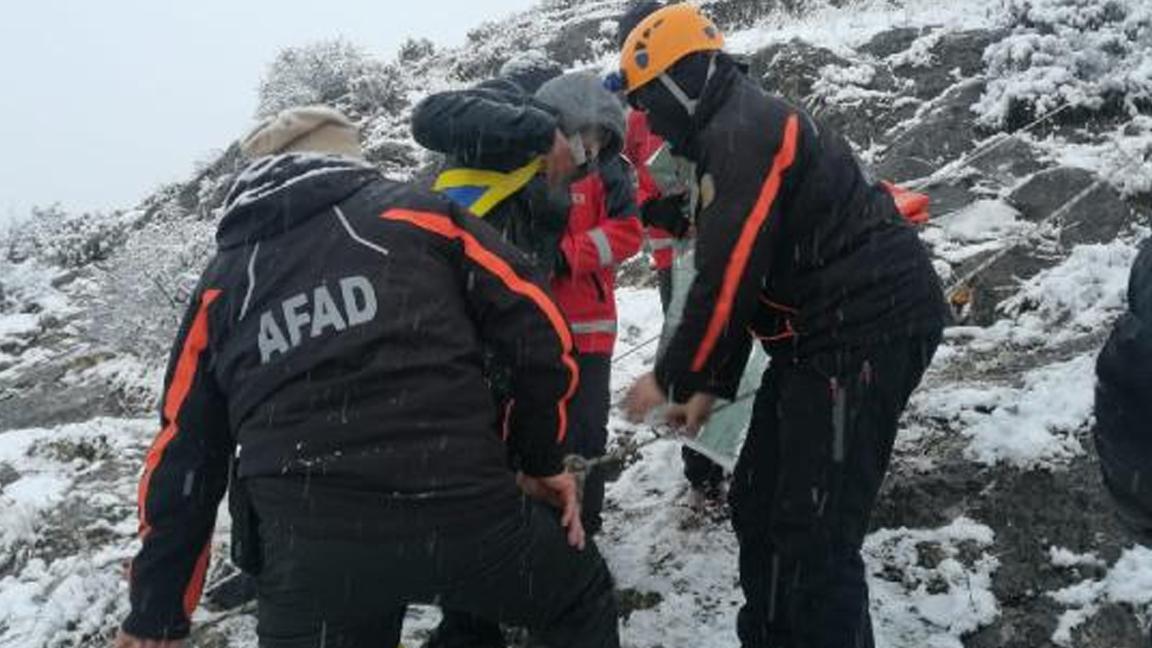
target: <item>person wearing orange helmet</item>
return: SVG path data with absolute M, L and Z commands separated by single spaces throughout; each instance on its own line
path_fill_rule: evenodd
M 929 254 L 885 187 L 871 178 L 844 138 L 793 104 L 764 92 L 724 51 L 724 37 L 717 27 L 692 4 L 673 4 L 650 15 L 631 31 L 621 51 L 621 70 L 630 104 L 646 113 L 653 131 L 671 144 L 675 153 L 694 162 L 701 195 L 695 215 L 697 271 L 680 324 L 653 371 L 633 384 L 625 408 L 638 421 L 669 399 L 668 419 L 692 432 L 707 420 L 717 397 L 733 399 L 755 338 L 772 358 L 757 395 L 749 431 L 729 492 L 734 526 L 740 546 L 740 580 L 746 599 L 736 628 L 743 647 L 838 648 L 873 646 L 861 548 L 875 500 L 888 465 L 900 415 L 935 352 L 949 314 Z

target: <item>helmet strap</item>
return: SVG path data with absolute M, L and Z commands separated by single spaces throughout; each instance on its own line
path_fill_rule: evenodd
M 683 89 L 667 72 L 663 72 L 657 77 L 661 83 L 684 108 L 690 117 L 694 117 L 699 103 L 699 99 L 691 99 Z M 709 60 L 709 65 L 704 83 L 701 89 L 700 96 L 703 97 L 716 70 L 716 54 L 712 53 Z

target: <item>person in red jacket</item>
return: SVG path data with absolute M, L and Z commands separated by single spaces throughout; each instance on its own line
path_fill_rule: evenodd
M 676 193 L 662 192 L 660 185 L 649 170 L 649 165 L 657 154 L 667 146 L 665 140 L 651 131 L 646 113 L 639 110 L 631 110 L 628 115 L 625 154 L 635 167 L 638 179 L 637 197 L 649 247 L 657 277 L 662 308 L 666 315 L 672 301 L 673 289 L 673 265 L 677 252 L 676 241 L 690 236 L 689 197 L 687 190 Z M 681 450 L 685 476 L 694 492 L 711 499 L 719 499 L 724 478 L 723 468 L 699 452 L 685 446 Z M 643 20 L 664 6 L 659 2 L 646 0 L 631 4 L 618 22 L 617 45 L 622 48 L 629 33 Z M 608 86 L 615 85 L 615 81 L 609 81 Z
M 648 161 L 664 147 L 664 141 L 650 131 L 644 112 L 632 110 L 628 114 L 626 138 L 624 153 L 636 170 L 638 182 L 637 197 L 645 227 L 646 242 L 652 257 L 652 268 L 656 271 L 662 308 L 666 312 L 671 301 L 672 291 L 672 269 L 675 253 L 675 241 L 683 235 L 690 223 L 684 215 L 682 200 L 669 200 L 661 194 L 660 188 L 648 170 Z M 672 216 L 672 222 L 662 227 L 649 217 L 649 213 Z M 672 211 L 663 207 L 671 205 Z
M 638 180 L 637 199 L 641 209 L 641 218 L 644 225 L 646 242 L 652 257 L 652 267 L 656 271 L 662 307 L 667 312 L 672 297 L 672 270 L 675 253 L 675 241 L 685 235 L 690 223 L 685 214 L 684 199 L 680 196 L 662 196 L 658 184 L 648 171 L 648 162 L 666 143 L 649 129 L 646 116 L 642 111 L 632 110 L 628 114 L 624 153 L 635 168 Z M 662 8 L 662 4 L 651 0 L 641 0 L 630 5 L 618 21 L 617 36 L 617 47 L 623 47 L 626 36 L 648 15 Z
M 641 205 L 641 219 L 647 227 L 648 242 L 653 255 L 662 306 L 666 315 L 671 303 L 673 292 L 673 276 L 672 265 L 677 253 L 676 241 L 690 237 L 691 222 L 687 215 L 689 198 L 688 191 L 663 195 L 648 166 L 653 157 L 666 145 L 664 140 L 650 130 L 645 112 L 634 110 L 629 113 L 625 153 L 636 167 L 638 179 L 638 198 Z M 724 476 L 723 468 L 704 455 L 685 445 L 681 451 L 685 476 L 694 492 L 714 501 L 720 498 Z M 651 3 L 656 8 L 648 7 L 650 13 L 661 6 Z M 633 23 L 623 20 L 620 28 Z M 636 23 L 648 14 L 634 18 Z M 643 10 L 647 5 L 639 5 Z
M 590 459 L 605 454 L 610 398 L 611 358 L 616 338 L 615 276 L 618 265 L 638 253 L 642 242 L 642 225 L 637 217 L 633 173 L 621 153 L 625 137 L 625 122 L 622 104 L 604 88 L 600 79 L 592 73 L 570 73 L 546 82 L 536 94 L 536 99 L 558 111 L 561 129 L 570 136 L 578 135 L 589 161 L 588 174 L 571 185 L 572 204 L 567 229 L 562 239 L 552 286 L 555 298 L 572 326 L 582 379 L 571 408 L 570 452 Z M 599 531 L 604 497 L 604 476 L 594 468 L 584 481 L 583 521 L 589 534 Z

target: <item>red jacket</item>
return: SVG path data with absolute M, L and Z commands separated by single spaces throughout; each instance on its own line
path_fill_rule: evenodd
M 649 172 L 647 164 L 650 159 L 664 144 L 663 140 L 650 131 L 645 113 L 633 109 L 628 116 L 627 129 L 624 154 L 635 167 L 638 181 L 637 202 L 641 205 L 660 196 L 659 188 Z M 656 227 L 646 227 L 645 232 L 648 246 L 653 258 L 653 267 L 657 269 L 667 269 L 672 266 L 674 255 L 673 247 L 674 237 L 664 230 Z
M 561 249 L 569 271 L 553 278 L 552 286 L 555 298 L 570 322 L 578 351 L 587 354 L 612 354 L 616 336 L 615 274 L 617 266 L 640 251 L 642 239 L 642 227 L 636 213 L 633 183 L 626 161 L 620 156 L 601 166 L 600 170 L 574 183 L 571 188 L 572 206 L 567 230 L 561 242 Z

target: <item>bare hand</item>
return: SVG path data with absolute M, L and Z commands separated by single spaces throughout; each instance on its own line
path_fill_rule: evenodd
M 623 403 L 627 419 L 633 423 L 640 423 L 656 408 L 666 403 L 667 399 L 663 391 L 660 387 L 653 373 L 649 372 L 636 380 L 630 389 Z
M 549 186 L 560 187 L 575 175 L 577 169 L 570 144 L 561 131 L 555 130 L 553 148 L 544 156 L 544 169 Z
M 581 522 L 581 510 L 576 479 L 571 473 L 565 472 L 549 477 L 532 477 L 520 473 L 517 478 L 519 485 L 524 492 L 534 499 L 550 504 L 561 511 L 561 524 L 567 531 L 567 538 L 570 545 L 583 551 L 586 543 L 586 535 Z
M 687 436 L 695 438 L 703 426 L 709 419 L 715 406 L 716 397 L 710 394 L 702 393 L 696 393 L 684 404 L 673 405 L 668 409 L 667 418 L 668 422 L 675 427 L 682 429 Z
M 183 648 L 185 644 L 184 639 L 174 640 L 168 640 L 146 639 L 139 638 L 119 630 L 113 644 L 114 648 Z

